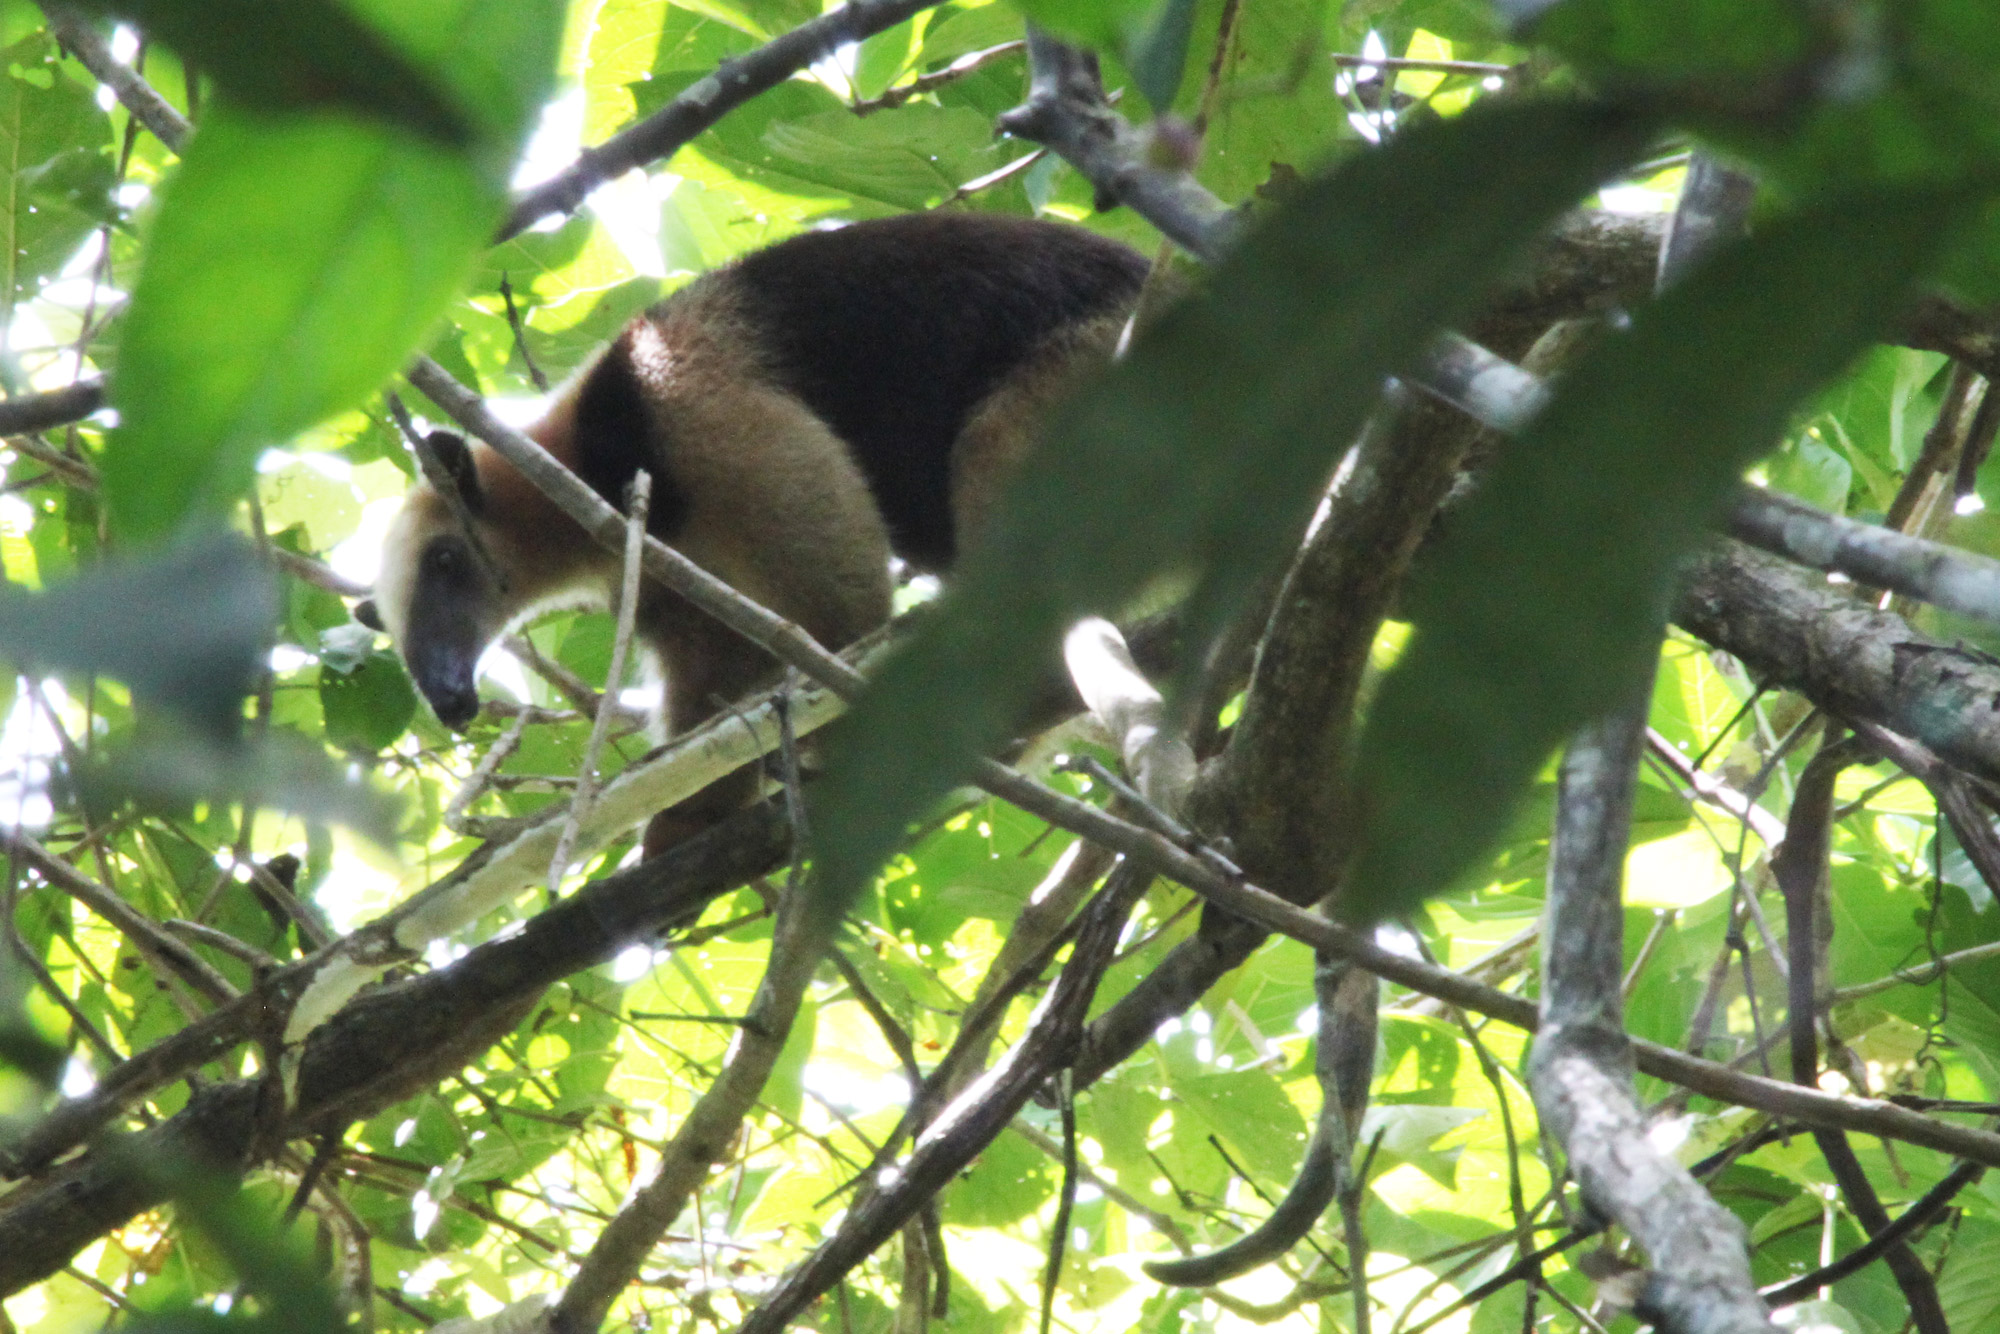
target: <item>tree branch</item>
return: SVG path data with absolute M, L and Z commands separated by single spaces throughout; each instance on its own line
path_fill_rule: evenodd
M 1739 493 L 1726 518 L 1726 530 L 1739 540 L 1813 569 L 1843 574 L 1859 584 L 1877 587 L 1992 624 L 2000 624 L 2000 560 L 1884 527 L 1827 513 L 1783 494 L 1746 486 Z
M 1548 879 L 1549 895 L 1543 938 L 1542 1026 L 1529 1055 L 1528 1078 L 1544 1123 L 1569 1154 L 1569 1168 L 1591 1209 L 1624 1225 L 1652 1262 L 1640 1313 L 1674 1334 L 1768 1333 L 1771 1324 L 1750 1275 L 1744 1228 L 1673 1159 L 1652 1146 L 1632 1085 L 1632 1048 L 1621 1023 L 1622 914 L 1619 892 L 1644 729 L 1644 693 L 1636 690 L 1632 703 L 1578 734 L 1562 763 Z
M 159 1176 L 141 1163 L 190 1160 L 230 1173 L 248 1170 L 253 1137 L 275 1149 L 286 1140 L 341 1128 L 415 1093 L 474 1059 L 512 1029 L 548 985 L 576 971 L 607 961 L 624 948 L 779 863 L 790 842 L 782 811 L 761 804 L 633 869 L 599 879 L 531 920 L 514 936 L 479 946 L 448 967 L 379 989 L 351 1003 L 307 1039 L 300 1062 L 296 1103 L 269 1137 L 257 1137 L 262 1078 L 208 1085 L 177 1114 L 153 1128 L 99 1145 L 0 1199 L 0 1295 L 10 1294 L 56 1271 L 83 1246 L 164 1198 Z
M 1795 689 L 1833 716 L 1868 720 L 1922 743 L 1951 765 L 1990 782 L 2000 779 L 2000 669 L 1982 656 L 1919 635 L 1902 617 L 1861 603 L 1845 590 L 1808 578 L 1778 560 L 1724 539 L 1695 554 L 1689 563 L 1671 613 L 1676 624 L 1711 645 L 1735 655 L 1761 684 Z
M 1797 780 L 1785 838 L 1771 859 L 1771 870 L 1782 891 L 1787 911 L 1788 987 L 1788 1030 L 1792 1079 L 1802 1085 L 1818 1086 L 1819 1064 L 1816 1026 L 1826 985 L 1827 946 L 1832 934 L 1832 918 L 1822 912 L 1832 831 L 1834 786 L 1842 770 L 1866 757 L 1866 749 L 1850 738 L 1825 745 L 1807 763 Z M 1890 1228 L 1890 1218 L 1844 1132 L 1819 1127 L 1813 1137 L 1853 1216 L 1871 1238 Z M 1918 1334 L 1950 1334 L 1932 1275 L 1906 1243 L 1899 1241 L 1884 1248 L 1882 1255 L 1909 1307 L 1912 1323 Z
M 115 58 L 107 41 L 89 22 L 73 11 L 53 2 L 42 5 L 52 31 L 98 81 L 111 89 L 118 101 L 165 145 L 178 152 L 192 132 L 192 124 L 133 69 Z
M 700 1187 L 711 1168 L 723 1159 L 781 1054 L 805 992 L 828 942 L 811 902 L 812 882 L 800 878 L 786 888 L 778 908 L 766 971 L 740 1023 L 739 1036 L 723 1068 L 688 1113 L 661 1154 L 653 1176 L 602 1230 L 549 1318 L 554 1334 L 592 1334 L 636 1275 L 649 1253 Z
M 102 379 L 88 379 L 54 390 L 15 396 L 0 401 L 0 436 L 20 436 L 48 430 L 87 418 L 105 405 L 105 388 Z M 66 460 L 76 467 L 75 460 Z
M 604 143 L 584 151 L 570 167 L 518 198 L 495 241 L 513 239 L 545 217 L 574 212 L 594 190 L 630 170 L 665 159 L 749 99 L 781 83 L 841 47 L 886 30 L 937 4 L 941 0 L 852 0 L 849 4 L 791 29 L 745 55 L 730 58 L 652 115 L 623 129 Z

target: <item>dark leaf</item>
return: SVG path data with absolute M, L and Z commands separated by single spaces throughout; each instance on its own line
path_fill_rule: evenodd
M 260 452 L 341 408 L 360 401 L 406 358 L 460 287 L 498 214 L 500 196 L 464 158 L 387 128 L 330 116 L 267 122 L 227 107 L 209 115 L 166 190 L 126 321 L 110 393 L 122 421 L 102 459 L 105 495 L 121 534 L 151 539 L 171 532 L 191 511 L 221 511 L 247 490 Z
M 86 803 L 99 807 L 128 798 L 149 806 L 181 806 L 192 801 L 253 804 L 322 822 L 344 825 L 386 847 L 392 844 L 401 806 L 396 799 L 349 777 L 322 747 L 294 733 L 274 729 L 258 741 L 221 742 L 194 733 L 156 726 L 146 728 L 138 741 L 115 749 L 81 777 Z

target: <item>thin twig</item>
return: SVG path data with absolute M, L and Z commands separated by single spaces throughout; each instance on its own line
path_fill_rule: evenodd
M 1000 167 L 960 184 L 934 207 L 942 208 L 955 204 L 1002 183 L 1028 169 L 1047 155 L 1049 150 L 1039 148 L 1013 159 Z
M 529 712 L 524 710 L 511 719 L 499 737 L 484 753 L 473 771 L 452 797 L 440 816 L 440 823 L 455 833 L 466 834 L 471 831 L 464 824 L 466 812 L 470 806 L 492 783 L 497 770 L 518 748 L 531 718 Z
M 0 834 L 7 848 L 38 872 L 46 883 L 78 900 L 115 928 L 164 975 L 180 979 L 214 1004 L 224 1004 L 236 997 L 236 990 L 223 976 L 148 917 L 129 906 L 117 893 L 88 877 L 22 831 Z
M 162 924 L 164 928 L 191 941 L 222 951 L 256 968 L 276 968 L 278 961 L 266 952 L 237 939 L 226 932 L 197 922 L 178 918 L 168 918 Z
M 549 893 L 558 895 L 580 827 L 595 796 L 597 763 L 616 710 L 617 695 L 623 679 L 634 631 L 640 594 L 641 557 L 650 503 L 652 481 L 650 473 L 642 468 L 635 473 L 628 492 L 628 525 L 616 618 L 616 630 L 606 684 L 577 774 L 576 787 L 548 869 Z
M 1334 65 L 1346 68 L 1427 71 L 1451 74 L 1484 75 L 1506 75 L 1516 70 L 1515 66 L 1497 63 L 1404 57 L 1371 57 L 1346 53 L 1332 53 L 1331 60 Z
M 550 390 L 550 382 L 535 360 L 526 340 L 523 320 L 517 306 L 511 284 L 507 276 L 503 273 L 499 286 L 514 343 L 532 382 L 539 392 L 546 393 Z
M 940 69 L 916 77 L 908 83 L 890 87 L 875 98 L 856 100 L 850 103 L 849 110 L 859 117 L 903 105 L 915 97 L 927 94 L 962 78 L 996 61 L 1025 49 L 1025 41 L 1018 39 L 962 55 Z
M 1055 1302 L 1068 1240 L 1067 1234 L 1075 1202 L 1078 1176 L 1077 1133 L 1072 1076 L 1072 1071 L 1066 1068 L 1056 1072 L 1055 1079 L 1062 1136 L 1061 1155 L 1062 1176 L 1056 1214 L 1050 1230 L 1040 1304 L 1039 1334 L 1051 1334 Z

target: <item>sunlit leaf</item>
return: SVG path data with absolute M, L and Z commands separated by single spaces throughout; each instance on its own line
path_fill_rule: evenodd
M 135 538 L 161 537 L 191 512 L 219 510 L 244 492 L 261 451 L 368 393 L 401 363 L 463 281 L 498 214 L 499 196 L 462 157 L 392 129 L 331 116 L 265 121 L 222 108 L 209 116 L 173 181 L 149 236 L 149 254 L 128 314 L 111 396 L 123 419 L 103 459 L 105 492 L 120 530 Z

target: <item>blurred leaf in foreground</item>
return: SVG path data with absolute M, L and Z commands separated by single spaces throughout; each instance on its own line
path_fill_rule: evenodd
M 1470 502 L 1450 517 L 1410 590 L 1413 638 L 1381 687 L 1359 750 L 1354 776 L 1362 797 L 1362 841 L 1346 907 L 1352 918 L 1369 921 L 1406 910 L 1440 889 L 1495 842 L 1549 753 L 1576 727 L 1614 703 L 1657 652 L 1676 565 L 1750 465 L 1778 440 L 1794 407 L 1856 356 L 1946 241 L 1967 200 L 1942 192 L 1880 191 L 1793 216 L 1717 256 L 1577 367 L 1547 411 L 1512 445 Z

